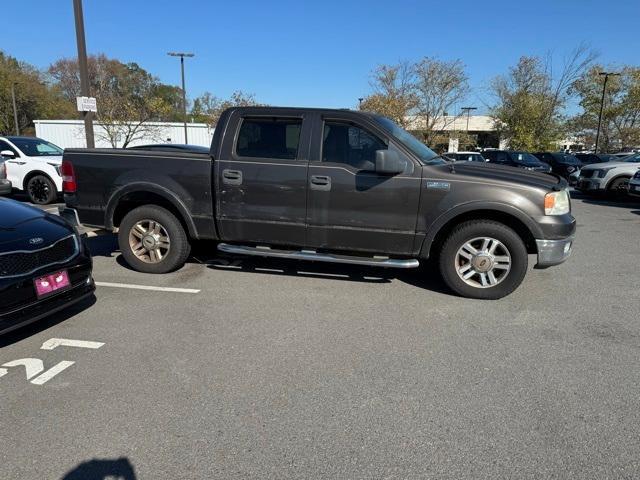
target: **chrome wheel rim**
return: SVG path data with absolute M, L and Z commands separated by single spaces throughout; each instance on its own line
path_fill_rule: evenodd
M 461 246 L 454 259 L 456 272 L 463 282 L 475 288 L 489 288 L 494 287 L 502 282 L 508 276 L 511 266 L 511 259 L 510 252 L 504 244 L 495 238 L 487 237 L 477 237 L 466 242 Z
M 137 222 L 131 229 L 129 233 L 129 244 L 132 252 L 137 258 L 146 263 L 159 263 L 167 256 L 170 250 L 170 238 L 165 228 L 157 221 L 148 219 L 144 219 Z

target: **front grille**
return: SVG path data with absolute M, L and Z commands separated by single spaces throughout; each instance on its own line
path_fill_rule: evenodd
M 583 178 L 591 178 L 596 171 L 597 170 L 581 170 L 580 177 Z
M 0 255 L 0 277 L 14 277 L 23 275 L 27 275 L 41 268 L 52 265 L 63 263 L 75 256 L 78 252 L 78 245 L 76 236 L 72 235 L 62 239 L 47 247 L 33 251 L 17 251 L 4 253 Z

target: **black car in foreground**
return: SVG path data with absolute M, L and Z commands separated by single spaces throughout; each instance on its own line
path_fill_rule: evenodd
M 549 164 L 542 162 L 533 155 L 527 152 L 519 151 L 497 150 L 487 150 L 482 153 L 484 157 L 488 162 L 496 164 L 510 166 L 532 171 L 544 173 L 551 173 L 551 167 Z
M 539 152 L 534 154 L 538 159 L 550 165 L 553 173 L 560 175 L 568 181 L 571 186 L 577 183 L 582 165 L 581 161 L 573 155 L 562 152 Z
M 66 221 L 59 217 L 10 199 L 0 198 L 0 333 L 5 333 L 54 313 L 93 294 L 95 288 L 92 276 L 92 260 L 84 241 Z

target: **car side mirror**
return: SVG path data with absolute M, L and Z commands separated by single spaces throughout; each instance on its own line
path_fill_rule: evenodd
M 4 150 L 0 151 L 0 156 L 7 158 L 15 158 L 15 155 L 13 151 L 9 150 Z
M 376 156 L 375 169 L 376 173 L 391 175 L 399 174 L 405 171 L 405 162 L 403 162 L 397 152 L 388 150 L 376 150 Z

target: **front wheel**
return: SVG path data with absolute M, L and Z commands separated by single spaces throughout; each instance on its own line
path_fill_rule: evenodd
M 524 242 L 516 232 L 504 224 L 488 220 L 475 220 L 460 224 L 453 230 L 445 241 L 440 253 L 439 264 L 440 271 L 445 282 L 453 291 L 464 297 L 480 299 L 499 299 L 513 292 L 521 283 L 526 273 L 528 262 L 528 254 Z
M 628 187 L 630 179 L 626 177 L 622 177 L 614 180 L 611 184 L 608 189 L 608 193 L 612 198 L 621 200 L 627 198 L 628 194 Z
M 44 175 L 35 175 L 29 179 L 26 186 L 26 191 L 29 198 L 32 203 L 40 205 L 45 205 L 53 202 L 57 196 L 56 186 L 51 179 Z
M 164 208 L 154 205 L 146 205 L 133 210 L 124 217 L 119 227 L 118 240 L 121 253 L 128 264 L 135 270 L 146 273 L 165 273 L 173 271 L 183 266 L 187 259 L 190 252 L 190 245 L 185 230 L 176 216 Z

